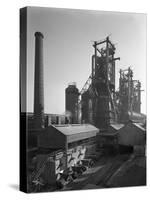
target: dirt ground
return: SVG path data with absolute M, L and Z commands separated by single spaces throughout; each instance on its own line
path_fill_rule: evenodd
M 77 179 L 70 183 L 65 186 L 62 190 L 72 190 L 91 189 L 103 188 L 114 187 L 118 187 L 135 186 L 146 185 L 146 160 L 144 156 L 142 157 L 134 157 L 130 155 L 115 155 L 117 156 L 109 157 L 102 157 L 93 167 L 89 169 L 80 176 Z

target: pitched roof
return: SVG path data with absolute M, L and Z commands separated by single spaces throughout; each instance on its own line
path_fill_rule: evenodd
M 110 127 L 115 128 L 113 129 L 118 130 L 124 126 L 124 124 L 111 124 Z
M 143 127 L 142 126 L 140 123 L 133 123 L 135 126 L 145 132 L 147 130 Z
M 65 125 L 64 124 L 62 125 L 51 125 L 60 132 L 67 136 L 76 134 L 83 133 L 93 132 L 98 133 L 99 129 L 98 130 L 95 126 L 88 124 L 71 124 L 73 125 L 69 124 Z

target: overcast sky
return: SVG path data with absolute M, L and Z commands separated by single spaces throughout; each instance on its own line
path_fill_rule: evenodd
M 27 13 L 28 13 L 27 24 L 27 101 L 27 111 L 33 112 L 34 86 L 34 48 L 35 42 L 34 33 L 37 31 L 43 32 L 44 37 L 44 107 L 45 113 L 55 113 L 62 114 L 65 110 L 65 89 L 68 85 L 69 82 L 76 82 L 80 91 L 91 72 L 91 57 L 94 51 L 92 45 L 94 41 L 103 39 L 109 35 L 113 43 L 116 44 L 116 57 L 120 57 L 122 59 L 116 62 L 116 90 L 118 86 L 119 68 L 125 69 L 131 66 L 134 72 L 134 79 L 138 79 L 142 82 L 142 87 L 145 91 L 142 94 L 142 112 L 146 114 L 146 15 L 142 14 L 108 12 L 98 11 L 89 11 L 77 10 L 61 9 L 47 8 L 29 7 Z

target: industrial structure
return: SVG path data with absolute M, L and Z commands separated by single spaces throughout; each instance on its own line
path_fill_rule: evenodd
M 65 91 L 66 103 L 65 107 L 66 111 L 66 113 L 69 117 L 70 121 L 70 123 L 74 124 L 79 122 L 78 119 L 78 104 L 79 92 L 76 86 L 76 83 L 70 83 L 66 89 Z
M 141 84 L 139 80 L 133 80 L 133 72 L 129 66 L 129 68 L 125 70 L 121 70 L 120 68 L 119 90 L 116 96 L 118 105 L 118 115 L 119 121 L 123 122 L 124 123 L 128 122 L 129 120 L 133 120 L 137 121 L 138 120 L 139 122 L 144 120 L 145 116 L 141 114 Z
M 105 40 L 98 42 L 94 42 L 94 54 L 92 57 L 92 72 L 90 77 L 91 81 L 90 83 L 88 80 L 87 85 L 86 84 L 87 89 L 83 88 L 81 92 L 82 109 L 82 120 L 86 121 L 86 122 L 90 121 L 92 123 L 101 130 L 106 130 L 110 124 L 116 121 L 117 120 L 117 116 L 115 104 L 115 61 L 121 59 L 119 58 L 114 58 L 115 51 L 115 47 L 114 46 L 109 39 L 109 37 L 108 36 Z
M 45 154 L 39 153 L 39 154 L 38 158 L 37 156 L 38 162 L 42 162 L 46 155 L 46 159 L 52 157 L 50 153 L 49 152 L 59 151 L 59 157 L 57 153 L 55 154 L 55 158 L 51 158 L 51 160 L 54 164 L 46 171 L 51 171 L 52 167 L 53 169 L 53 180 L 51 176 L 47 177 L 48 183 L 56 183 L 56 179 L 59 174 L 62 171 L 66 171 L 71 167 L 76 165 L 81 161 L 88 155 L 93 154 L 96 150 L 96 134 L 98 133 L 98 129 L 91 125 L 52 125 L 47 128 L 39 135 L 38 140 L 38 147 L 44 151 L 45 149 Z M 45 166 L 44 164 L 43 169 Z
M 98 42 L 94 42 L 93 46 L 94 48 L 94 54 L 92 57 L 92 72 L 79 94 L 78 89 L 73 86 L 69 86 L 66 90 L 72 92 L 66 94 L 66 105 L 67 103 L 66 111 L 69 111 L 72 115 L 73 118 L 76 118 L 75 112 L 76 114 L 78 111 L 78 123 L 90 123 L 96 126 L 102 131 L 108 132 L 109 125 L 119 123 L 125 123 L 131 120 L 138 122 L 142 121 L 144 123 L 145 119 L 145 115 L 141 114 L 141 90 L 141 84 L 139 80 L 133 80 L 133 72 L 130 67 L 125 70 L 120 70 L 119 89 L 120 90 L 116 91 L 115 86 L 115 64 L 116 60 L 120 60 L 120 58 L 115 58 L 115 47 L 110 40 L 108 36 L 106 39 Z M 71 88 L 75 88 L 75 90 L 68 90 Z M 73 99 L 70 101 L 68 100 Z
M 35 129 L 39 129 L 44 128 L 44 95 L 43 78 L 43 38 L 44 38 L 42 33 L 38 32 L 36 32 L 35 35 L 35 73 L 34 90 L 34 113 L 35 125 Z
M 78 111 L 78 118 L 79 122 L 84 123 L 90 123 L 101 129 L 107 129 L 107 128 L 110 124 L 112 122 L 116 121 L 117 117 L 117 116 L 114 98 L 115 98 L 115 61 L 121 59 L 119 58 L 114 58 L 115 51 L 115 47 L 114 46 L 109 39 L 109 37 L 108 36 L 105 40 L 98 42 L 94 42 L 94 54 L 92 57 L 92 72 L 85 84 L 80 93 L 80 96 L 78 102 L 78 108 L 76 105 L 76 111 Z M 75 106 L 71 103 L 70 101 L 70 106 Z M 73 110 L 71 108 L 69 111 Z M 77 105 L 77 100 L 76 103 Z
M 112 153 L 112 149 L 118 150 L 119 145 L 132 146 L 145 145 L 146 134 L 144 125 L 146 118 L 141 112 L 140 106 L 141 104 L 141 85 L 139 81 L 133 79 L 133 73 L 131 68 L 124 70 L 120 70 L 119 91 L 116 91 L 115 86 L 115 62 L 121 58 L 115 58 L 115 47 L 108 37 L 105 40 L 94 42 L 94 55 L 92 55 L 92 72 L 84 86 L 80 92 L 77 88 L 75 83 L 70 83 L 65 91 L 66 102 L 65 104 L 66 114 L 64 115 L 48 114 L 44 113 L 44 99 L 43 76 L 43 34 L 39 32 L 35 32 L 35 61 L 34 96 L 34 113 L 27 113 L 28 135 L 28 160 L 30 164 L 29 170 L 29 184 L 35 182 L 41 178 L 44 180 L 44 184 L 55 184 L 62 179 L 63 175 L 68 175 L 70 170 L 75 173 L 86 170 L 91 158 L 97 154 L 96 151 L 99 155 L 102 153 L 102 149 L 109 149 Z M 127 137 L 129 138 L 127 140 L 123 139 Z M 129 134 L 126 136 L 126 131 Z M 132 125 L 128 126 L 130 122 Z

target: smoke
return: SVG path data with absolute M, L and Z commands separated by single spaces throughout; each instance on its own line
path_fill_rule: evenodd
M 70 124 L 72 121 L 72 113 L 69 111 L 67 111 L 63 113 L 63 116 L 64 114 L 67 119 L 65 120 L 67 120 L 66 123 L 66 124 Z
M 66 111 L 65 114 L 66 116 L 70 118 L 71 116 L 72 118 L 72 113 L 70 111 Z

